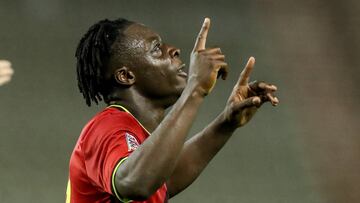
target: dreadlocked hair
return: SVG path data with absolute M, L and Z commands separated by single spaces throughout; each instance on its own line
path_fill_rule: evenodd
M 75 56 L 77 59 L 77 77 L 79 90 L 82 93 L 87 105 L 91 106 L 92 101 L 98 104 L 103 98 L 106 102 L 106 97 L 108 93 L 109 89 L 105 80 L 105 72 L 106 72 L 109 60 L 112 54 L 112 46 L 115 41 L 121 41 L 121 39 L 117 39 L 123 37 L 122 33 L 132 22 L 122 18 L 114 20 L 107 20 L 109 19 L 102 20 L 91 26 L 87 32 L 82 38 L 78 44 Z

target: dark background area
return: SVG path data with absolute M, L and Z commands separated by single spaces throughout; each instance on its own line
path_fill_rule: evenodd
M 360 2 L 355 0 L 337 1 L 316 0 L 306 1 L 270 1 L 266 0 L 226 1 L 141 1 L 109 0 L 105 1 L 33 0 L 0 0 L 0 58 L 12 61 L 15 72 L 12 82 L 0 88 L 0 203 L 37 202 L 64 202 L 68 171 L 68 162 L 73 148 L 83 126 L 102 106 L 88 108 L 77 88 L 74 52 L 80 38 L 92 24 L 104 18 L 124 17 L 147 25 L 160 33 L 164 41 L 181 48 L 183 60 L 188 64 L 189 54 L 204 17 L 210 17 L 212 22 L 207 45 L 221 47 L 230 66 L 230 73 L 227 81 L 219 81 L 212 94 L 206 98 L 191 132 L 193 134 L 205 127 L 222 109 L 248 57 L 253 56 L 258 60 L 251 79 L 268 81 L 277 85 L 280 104 L 276 109 L 266 104 L 250 123 L 237 131 L 224 148 L 215 158 L 194 184 L 170 202 L 184 202 L 307 203 L 360 202 L 360 143 L 359 110 L 360 94 L 358 82 L 360 78 L 359 59 L 360 33 Z

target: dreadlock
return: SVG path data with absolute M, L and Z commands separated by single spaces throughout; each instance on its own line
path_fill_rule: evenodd
M 90 106 L 92 101 L 98 104 L 99 101 L 106 99 L 109 89 L 106 85 L 105 76 L 109 60 L 112 54 L 112 46 L 115 41 L 121 41 L 123 31 L 134 22 L 132 22 L 122 18 L 115 20 L 107 20 L 109 19 L 102 20 L 90 27 L 86 34 L 83 36 L 78 45 L 75 56 L 77 59 L 77 77 L 79 90 L 82 93 L 87 105 Z

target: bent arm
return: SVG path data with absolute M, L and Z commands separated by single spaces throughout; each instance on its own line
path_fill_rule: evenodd
M 273 94 L 277 89 L 277 87 L 264 82 L 256 82 L 248 83 L 251 70 L 252 70 L 255 62 L 254 58 L 250 57 L 247 64 L 241 73 L 238 81 L 234 87 L 223 112 L 210 124 L 202 131 L 186 142 L 175 170 L 168 182 L 168 186 L 171 197 L 185 189 L 188 186 L 195 180 L 210 161 L 225 144 L 236 129 L 244 125 L 251 120 L 251 119 L 261 105 L 266 102 L 271 102 L 275 106 L 280 102 Z
M 204 129 L 186 142 L 179 158 L 178 163 L 173 173 L 170 178 L 167 182 L 167 185 L 170 197 L 174 196 L 183 190 L 187 187 L 196 179 L 211 160 L 217 153 L 225 144 L 231 136 L 236 129 L 232 125 L 228 125 L 225 121 L 224 114 L 222 113 Z
M 183 93 L 172 109 L 169 113 L 146 141 L 135 151 L 127 159 L 116 172 L 115 179 L 115 186 L 120 196 L 136 200 L 146 199 L 156 191 L 170 176 L 173 172 L 180 153 L 185 141 L 186 136 L 194 120 L 199 107 L 202 102 L 204 97 L 202 93 L 196 90 L 193 85 L 187 85 Z

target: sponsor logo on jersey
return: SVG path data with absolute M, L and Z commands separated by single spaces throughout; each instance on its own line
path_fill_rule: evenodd
M 138 142 L 134 136 L 128 133 L 125 133 L 126 140 L 128 147 L 128 151 L 133 151 L 135 150 L 139 147 L 139 143 Z

